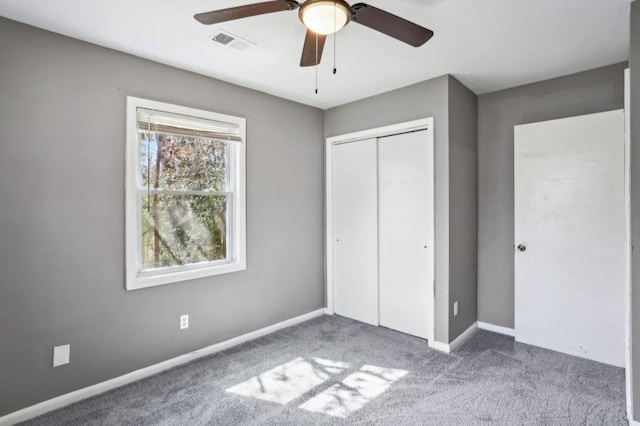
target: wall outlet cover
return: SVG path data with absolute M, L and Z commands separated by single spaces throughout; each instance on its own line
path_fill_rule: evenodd
M 64 365 L 69 363 L 70 357 L 70 345 L 68 344 L 54 347 L 53 352 L 53 368 Z
M 458 302 L 456 301 L 453 306 L 454 316 L 457 316 L 458 314 Z
M 189 315 L 187 314 L 185 314 L 180 316 L 180 328 L 181 330 L 189 328 Z

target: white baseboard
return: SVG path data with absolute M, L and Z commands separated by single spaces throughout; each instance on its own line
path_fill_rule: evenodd
M 515 329 L 511 328 L 504 327 L 484 322 L 478 321 L 478 328 L 480 329 L 489 331 L 509 336 L 515 337 Z
M 449 344 L 451 351 L 455 350 L 458 347 L 468 339 L 478 327 L 476 322 L 475 322 L 469 327 L 454 340 Z
M 117 388 L 172 368 L 258 338 L 288 327 L 301 323 L 326 314 L 326 307 L 252 332 L 200 349 L 148 367 L 143 368 L 121 376 L 50 399 L 37 404 L 6 415 L 0 418 L 0 426 L 7 426 L 22 422 L 82 400 Z
M 449 353 L 450 351 L 450 349 L 449 344 L 444 343 L 436 341 L 434 341 L 431 345 L 430 343 L 430 347 L 434 349 L 442 352 Z
M 478 327 L 478 323 L 475 322 L 463 332 L 455 339 L 450 343 L 448 344 L 436 341 L 434 341 L 431 347 L 442 352 L 449 353 L 453 351 L 468 339 Z

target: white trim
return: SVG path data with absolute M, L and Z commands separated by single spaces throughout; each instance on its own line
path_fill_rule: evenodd
M 478 328 L 484 330 L 490 331 L 512 337 L 515 337 L 515 331 L 513 328 L 509 328 L 488 323 L 484 322 L 478 321 Z
M 326 277 L 327 314 L 334 314 L 333 265 L 333 196 L 332 192 L 333 174 L 332 147 L 337 144 L 352 142 L 422 130 L 429 130 L 432 149 L 435 149 L 434 117 L 420 119 L 376 128 L 327 138 L 325 142 L 325 207 L 326 227 L 325 231 Z M 432 327 L 428 341 L 439 345 L 435 340 L 435 297 L 432 308 Z M 431 285 L 435 288 L 435 275 Z
M 433 117 L 420 119 L 396 124 L 351 133 L 327 138 L 327 144 L 331 145 L 350 142 L 367 139 L 377 138 L 414 131 L 422 130 L 433 127 Z
M 452 351 L 456 349 L 469 338 L 470 338 L 472 334 L 476 331 L 478 327 L 478 324 L 479 323 L 475 322 L 470 326 L 455 339 L 449 344 L 450 350 Z
M 431 348 L 442 352 L 449 353 L 451 352 L 449 344 L 444 343 L 436 341 L 430 342 L 432 341 L 429 341 L 429 345 Z
M 478 322 L 475 322 L 464 331 L 455 339 L 451 343 L 447 344 L 441 342 L 435 341 L 429 346 L 435 349 L 447 353 L 451 353 L 464 343 L 468 339 L 469 339 L 478 328 Z
M 331 315 L 335 313 L 334 307 L 333 290 L 333 202 L 332 185 L 333 187 L 333 173 L 332 148 L 333 144 L 327 139 L 325 147 L 325 224 L 326 222 L 325 235 L 326 238 L 325 243 L 326 281 L 327 313 Z
M 221 351 L 275 332 L 282 329 L 325 315 L 327 310 L 323 308 L 237 337 L 168 360 L 157 364 L 140 369 L 106 381 L 53 398 L 9 414 L 0 418 L 0 426 L 11 425 L 31 419 L 51 411 L 100 394 L 159 373 L 166 370 Z
M 126 254 L 126 290 L 133 290 L 221 274 L 246 270 L 246 119 L 212 112 L 128 96 L 126 107 L 126 155 L 125 198 L 126 208 L 125 212 L 126 222 L 125 226 Z M 232 255 L 230 260 L 223 262 L 208 262 L 200 267 L 180 267 L 162 268 L 171 271 L 154 274 L 139 272 L 139 243 L 138 239 L 140 224 L 138 208 L 138 198 L 139 192 L 137 178 L 138 150 L 138 137 L 137 108 L 144 108 L 178 114 L 237 125 L 242 142 L 231 144 L 236 162 L 233 193 L 232 222 L 233 231 L 231 233 L 233 239 L 230 243 Z
M 630 160 L 631 135 L 630 126 L 630 69 L 626 68 L 624 73 L 625 83 L 625 170 L 625 270 L 625 337 L 625 362 L 626 400 L 627 414 L 630 424 L 640 424 L 633 421 L 633 384 L 632 345 L 632 284 L 631 255 L 632 250 L 631 245 L 631 212 L 630 189 Z

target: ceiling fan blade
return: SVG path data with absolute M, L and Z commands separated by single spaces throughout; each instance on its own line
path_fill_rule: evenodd
M 214 11 L 201 13 L 194 15 L 194 18 L 201 23 L 206 25 L 210 25 L 233 20 L 271 13 L 298 9 L 299 5 L 296 0 L 276 0 L 235 7 Z
M 352 20 L 360 24 L 383 33 L 389 36 L 406 43 L 414 47 L 418 47 L 424 44 L 435 34 L 430 30 L 385 11 L 363 3 L 358 3 L 352 7 L 353 16 Z
M 314 66 L 320 63 L 326 39 L 326 35 L 320 35 L 315 33 L 308 29 L 305 38 L 303 49 L 300 65 L 302 67 Z

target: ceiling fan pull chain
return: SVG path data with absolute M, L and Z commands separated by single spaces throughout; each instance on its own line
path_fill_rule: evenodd
M 315 69 L 315 94 L 318 94 L 318 66 L 319 68 L 318 59 L 318 40 L 319 36 L 316 32 L 316 40 L 315 59 L 315 64 L 316 62 Z
M 336 18 L 337 10 L 337 3 L 338 2 L 334 1 L 334 35 L 333 33 L 334 39 L 334 53 L 334 59 L 333 75 L 337 74 L 336 56 L 337 46 L 337 22 L 336 24 L 337 16 Z
M 336 56 L 337 44 L 337 33 L 335 33 L 334 36 L 334 64 L 333 73 L 334 75 L 337 74 Z

